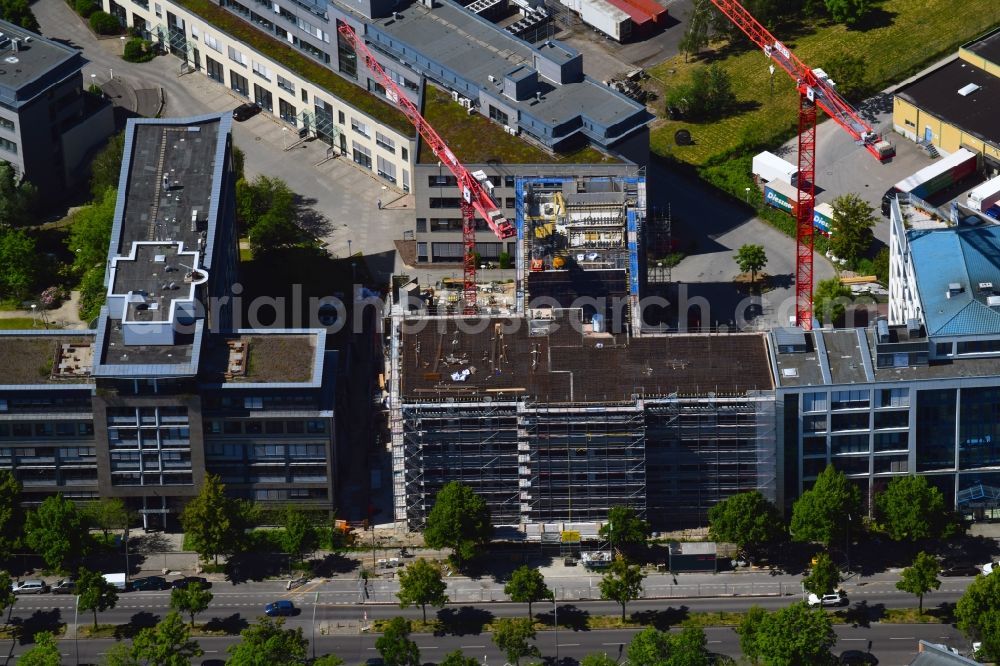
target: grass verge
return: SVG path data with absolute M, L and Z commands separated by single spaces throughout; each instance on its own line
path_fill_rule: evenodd
M 91 624 L 79 626 L 78 631 L 79 638 L 115 638 L 118 631 L 118 625 L 110 624 L 98 624 L 96 627 Z

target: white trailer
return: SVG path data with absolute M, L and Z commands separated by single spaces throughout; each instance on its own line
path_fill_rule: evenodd
M 125 591 L 127 586 L 127 577 L 125 573 L 109 573 L 107 574 L 102 574 L 105 581 L 113 586 L 120 591 Z
M 604 0 L 581 0 L 581 7 L 580 11 L 582 20 L 589 25 L 620 42 L 624 41 L 629 37 L 631 30 L 631 19 L 626 12 L 612 5 Z
M 797 167 L 789 162 L 768 151 L 765 151 L 753 157 L 752 162 L 752 174 L 765 183 L 778 180 L 791 185 L 795 185 L 797 178 Z
M 1000 200 L 1000 175 L 983 183 L 969 192 L 967 204 L 969 208 L 980 212 L 984 212 Z

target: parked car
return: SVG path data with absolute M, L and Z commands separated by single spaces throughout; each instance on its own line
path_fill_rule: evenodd
M 1000 219 L 1000 204 L 994 204 L 985 211 L 986 215 L 994 219 Z
M 990 575 L 996 568 L 998 563 L 994 561 L 995 562 L 990 562 L 982 565 L 981 570 L 984 575 Z
M 27 579 L 19 582 L 12 583 L 12 590 L 14 594 L 41 594 L 49 592 L 49 587 L 43 580 L 37 579 Z
M 135 579 L 130 582 L 130 589 L 136 591 L 157 591 L 170 589 L 170 585 L 166 579 L 158 576 L 147 577 Z
M 242 122 L 252 117 L 261 111 L 261 107 L 255 103 L 251 102 L 247 102 L 237 107 L 233 112 L 233 117 L 235 121 Z
M 848 650 L 841 653 L 838 664 L 853 666 L 874 666 L 878 664 L 878 660 L 875 656 L 868 652 L 864 652 L 860 650 Z
M 189 585 L 197 583 L 204 589 L 210 588 L 211 584 L 204 577 L 190 576 L 186 576 L 171 582 L 171 587 L 175 589 L 186 589 Z
M 940 572 L 942 576 L 977 576 L 980 572 L 980 568 L 971 563 L 959 562 L 954 563 L 945 563 L 945 565 Z
M 265 615 L 270 617 L 279 616 L 290 616 L 295 614 L 296 609 L 293 603 L 288 600 L 280 600 L 267 604 L 264 609 Z
M 809 606 L 840 606 L 847 605 L 849 602 L 845 594 L 841 590 L 830 594 L 826 594 L 821 597 L 814 594 L 809 594 L 807 600 Z
M 75 594 L 77 586 L 75 580 L 69 578 L 59 580 L 56 584 L 51 587 L 51 592 L 54 594 Z

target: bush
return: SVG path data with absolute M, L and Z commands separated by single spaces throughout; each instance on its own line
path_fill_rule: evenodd
M 84 18 L 88 18 L 95 12 L 99 10 L 99 7 L 94 0 L 75 0 L 74 8 L 77 13 Z
M 152 43 L 147 40 L 139 38 L 131 38 L 125 44 L 122 58 L 129 62 L 137 63 L 146 62 L 152 59 L 155 55 Z
M 117 18 L 106 12 L 99 10 L 92 13 L 89 18 L 90 25 L 93 31 L 101 35 L 112 35 L 121 32 L 121 26 Z
M 502 269 L 509 269 L 514 267 L 513 257 L 507 252 L 501 252 L 499 256 L 499 267 Z

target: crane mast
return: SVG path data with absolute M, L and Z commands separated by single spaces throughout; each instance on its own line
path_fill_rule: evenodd
M 352 27 L 345 23 L 338 26 L 338 31 L 353 47 L 356 53 L 363 56 L 368 69 L 374 73 L 386 90 L 386 96 L 392 100 L 417 130 L 439 161 L 451 171 L 462 194 L 460 205 L 463 219 L 463 232 L 464 262 L 463 281 L 464 314 L 474 314 L 477 301 L 475 252 L 475 216 L 477 212 L 500 240 L 516 236 L 516 228 L 504 215 L 485 185 L 487 181 L 484 173 L 478 178 L 466 169 L 445 142 L 386 72 L 374 57 L 362 38 L 358 36 Z
M 814 237 L 813 222 L 815 186 L 815 160 L 816 106 L 820 108 L 870 153 L 882 162 L 894 154 L 891 144 L 884 140 L 862 119 L 858 113 L 835 89 L 832 83 L 822 71 L 809 68 L 765 28 L 736 0 L 710 0 L 713 4 L 757 46 L 795 81 L 799 95 L 797 208 L 796 219 L 796 324 L 807 330 L 811 329 L 812 322 Z

